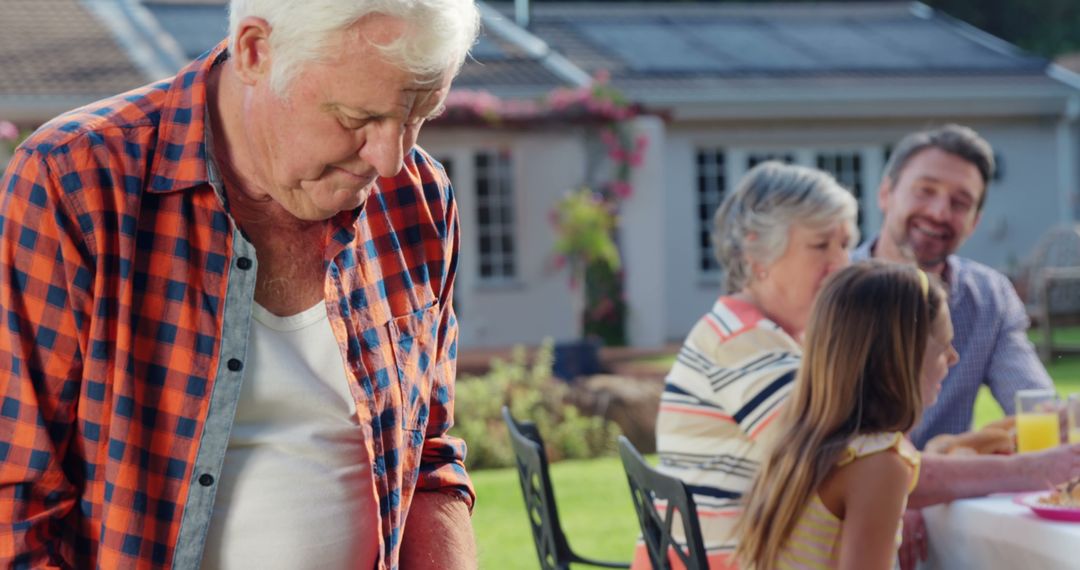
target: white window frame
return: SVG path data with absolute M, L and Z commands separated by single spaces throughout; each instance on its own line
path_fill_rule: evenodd
M 474 183 L 476 246 L 476 282 L 481 285 L 503 285 L 516 283 L 521 269 L 519 256 L 520 242 L 517 235 L 517 212 L 514 188 L 514 176 L 513 153 L 507 148 L 477 149 L 472 156 L 472 165 L 474 169 Z M 480 186 L 486 175 L 490 186 L 486 196 L 481 196 Z M 481 213 L 484 208 L 489 209 L 487 223 L 481 222 Z M 483 251 L 481 244 L 484 238 L 490 239 L 488 252 Z M 487 156 L 489 164 L 482 168 L 479 163 L 481 156 Z M 484 265 L 491 267 L 491 272 L 485 276 Z M 509 212 L 510 219 L 503 219 L 504 212 Z M 511 271 L 504 270 L 508 264 Z

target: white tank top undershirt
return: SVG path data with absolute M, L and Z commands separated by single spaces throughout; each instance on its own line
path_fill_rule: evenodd
M 242 389 L 215 500 L 202 565 L 204 569 L 372 569 L 377 561 L 379 522 L 371 469 L 339 350 L 328 320 L 323 302 L 294 316 L 280 317 L 255 304 Z

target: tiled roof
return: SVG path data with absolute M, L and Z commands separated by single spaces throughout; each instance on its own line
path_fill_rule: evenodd
M 103 96 L 138 86 L 149 81 L 116 42 L 106 27 L 96 19 L 76 0 L 3 0 L 0 4 L 0 97 L 28 97 Z

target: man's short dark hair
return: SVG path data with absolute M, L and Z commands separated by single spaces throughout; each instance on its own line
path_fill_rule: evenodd
M 948 124 L 939 128 L 917 132 L 907 135 L 897 144 L 890 157 L 885 169 L 885 175 L 889 180 L 890 184 L 895 185 L 902 171 L 910 159 L 920 152 L 929 148 L 936 148 L 965 160 L 977 168 L 985 185 L 977 205 L 978 210 L 982 209 L 995 168 L 995 161 L 991 145 L 975 131 L 971 128 L 955 124 Z

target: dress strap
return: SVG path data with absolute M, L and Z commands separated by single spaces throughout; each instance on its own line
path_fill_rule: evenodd
M 920 452 L 907 440 L 901 432 L 879 432 L 867 434 L 861 434 L 857 436 L 849 443 L 837 465 L 842 466 L 849 464 L 859 458 L 894 449 L 898 455 L 912 467 L 912 478 L 908 491 L 912 491 L 917 483 L 921 460 Z
M 906 439 L 901 432 L 877 432 L 879 433 L 861 434 L 852 439 L 838 463 L 838 467 L 852 462 L 856 459 L 889 450 L 895 450 L 902 458 L 913 466 L 918 464 L 920 458 L 919 453 Z

